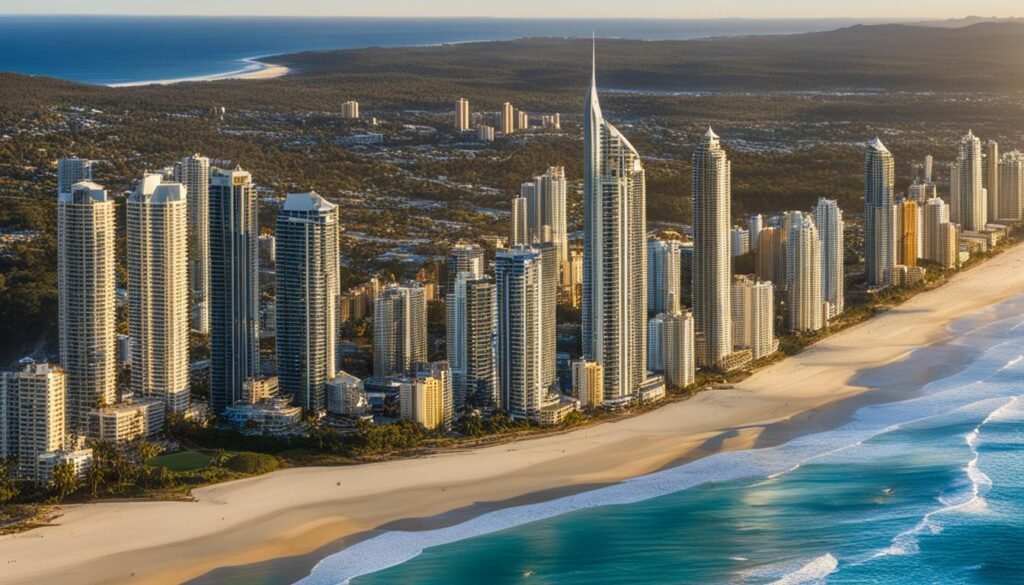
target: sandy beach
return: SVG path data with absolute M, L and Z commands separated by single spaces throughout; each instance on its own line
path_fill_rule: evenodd
M 254 58 L 241 59 L 247 66 L 231 72 L 193 77 L 173 79 L 130 82 L 109 84 L 110 87 L 127 87 L 153 85 L 167 85 L 190 82 L 227 80 L 232 79 L 262 80 L 280 77 L 288 74 L 290 70 L 284 66 L 264 62 Z
M 1024 292 L 1024 246 L 1019 246 L 955 277 L 944 287 L 919 295 L 901 306 L 829 338 L 798 355 L 759 372 L 731 390 L 712 390 L 643 415 L 557 435 L 475 450 L 351 467 L 294 469 L 195 490 L 196 502 L 99 503 L 67 507 L 53 526 L 0 538 L 0 559 L 5 583 L 173 583 L 191 580 L 217 568 L 309 553 L 329 544 L 389 525 L 416 530 L 499 506 L 550 498 L 655 471 L 680 461 L 724 449 L 741 449 L 762 445 L 769 434 L 774 443 L 825 424 L 844 408 L 823 409 L 830 404 L 857 404 L 850 398 L 870 399 L 882 376 L 868 374 L 906 359 L 913 350 L 947 342 L 954 336 L 946 325 L 968 315 L 996 317 L 988 308 Z M 891 400 L 895 388 L 908 394 L 928 381 L 949 374 L 951 351 L 917 352 L 905 375 L 885 389 Z

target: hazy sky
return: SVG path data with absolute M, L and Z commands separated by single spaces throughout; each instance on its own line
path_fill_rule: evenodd
M 84 13 L 101 14 L 287 15 L 382 16 L 462 16 L 554 18 L 561 17 L 711 18 L 724 17 L 830 17 L 947 18 L 971 15 L 994 16 L 1024 16 L 1024 2 L 1017 0 L 843 0 L 620 0 L 380 0 L 55 0 L 0 0 L 0 14 Z

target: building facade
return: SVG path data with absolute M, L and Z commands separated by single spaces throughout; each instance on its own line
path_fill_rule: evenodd
M 250 174 L 240 168 L 233 170 L 215 169 L 211 171 L 210 198 L 210 278 L 211 408 L 219 415 L 227 407 L 242 399 L 244 381 L 260 374 L 259 334 L 260 302 L 258 245 L 259 227 L 256 189 Z
M 679 241 L 652 239 L 648 240 L 648 265 L 647 308 L 649 314 L 672 313 L 681 309 L 682 278 L 681 249 Z
M 497 252 L 495 271 L 497 306 L 497 355 L 499 394 L 502 408 L 515 418 L 524 419 L 535 418 L 548 393 L 550 381 L 546 381 L 544 369 L 548 352 L 554 358 L 557 348 L 546 345 L 551 336 L 545 333 L 544 263 L 540 252 L 532 248 L 522 246 Z
M 788 322 L 790 330 L 797 332 L 812 332 L 820 330 L 825 325 L 821 280 L 821 244 L 816 227 L 811 219 L 796 211 L 792 216 L 787 245 L 787 298 Z
M 970 131 L 960 142 L 955 176 L 956 182 L 956 198 L 958 206 L 953 219 L 967 231 L 980 231 L 984 229 L 988 219 L 988 196 L 983 184 L 983 162 L 981 141 Z
M 836 200 L 820 198 L 812 213 L 821 243 L 821 266 L 822 300 L 826 303 L 827 311 L 826 318 L 831 319 L 843 313 L 845 306 L 845 240 L 843 214 Z
M 190 392 L 189 357 L 189 333 L 188 212 L 186 187 L 178 183 L 162 183 L 161 175 L 149 174 L 142 179 L 127 200 L 127 255 L 129 322 L 132 349 L 131 386 L 135 395 L 160 399 L 169 411 L 181 413 L 188 409 Z
M 896 264 L 894 189 L 894 160 L 892 155 L 879 139 L 875 138 L 867 147 L 865 155 L 865 201 L 864 224 L 865 260 L 865 280 L 869 286 L 884 286 L 890 283 L 892 269 Z
M 195 154 L 177 161 L 174 170 L 174 181 L 185 186 L 188 212 L 188 266 L 191 301 L 191 314 L 192 328 L 202 333 L 207 333 L 209 329 L 210 265 L 209 198 L 210 172 L 210 162 L 208 158 Z
M 424 288 L 417 283 L 408 283 L 399 285 L 393 285 L 380 292 L 374 304 L 374 375 L 380 377 L 406 373 L 413 365 L 427 361 L 427 304 Z
M 759 360 L 777 351 L 779 343 L 774 334 L 775 321 L 774 300 L 774 285 L 767 281 L 756 281 L 746 276 L 734 276 L 732 292 L 732 312 L 733 340 L 735 348 L 741 350 L 750 350 L 754 360 Z

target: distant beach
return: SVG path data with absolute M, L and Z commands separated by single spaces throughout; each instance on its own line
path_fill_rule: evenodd
M 254 57 L 240 60 L 247 65 L 237 70 L 223 73 L 192 77 L 162 80 L 128 82 L 107 84 L 111 87 L 130 87 L 152 85 L 169 85 L 178 83 L 212 81 L 234 79 L 242 79 L 257 80 L 277 78 L 289 74 L 289 68 L 285 66 L 263 62 Z
M 705 391 L 692 398 L 636 417 L 556 435 L 485 448 L 359 466 L 292 469 L 195 490 L 196 502 L 113 502 L 68 506 L 54 525 L 0 538 L 0 556 L 6 584 L 71 581 L 84 585 L 115 582 L 152 583 L 184 582 L 223 568 L 306 555 L 329 545 L 340 548 L 340 538 L 363 539 L 389 529 L 426 530 L 463 522 L 485 512 L 585 492 L 718 453 L 768 447 L 845 424 L 856 406 L 917 396 L 922 386 L 955 373 L 969 363 L 970 352 L 938 346 L 967 333 L 949 325 L 970 316 L 972 329 L 1001 318 L 999 304 L 1019 296 L 1024 288 L 1024 246 L 1018 246 L 972 269 L 955 275 L 946 286 L 918 295 L 902 305 L 826 339 L 802 353 L 759 372 L 733 388 Z M 387 566 L 387 559 L 374 558 L 368 568 Z M 766 470 L 781 464 L 767 459 Z M 140 526 L 160 528 L 141 531 Z

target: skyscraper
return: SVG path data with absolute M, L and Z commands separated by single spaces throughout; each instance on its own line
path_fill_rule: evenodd
M 276 342 L 280 391 L 295 396 L 295 403 L 309 413 L 326 409 L 325 385 L 335 377 L 338 324 L 340 254 L 338 208 L 314 192 L 289 194 L 277 218 L 275 234 L 277 253 L 276 276 Z
M 799 332 L 811 332 L 819 330 L 824 327 L 821 278 L 821 244 L 816 227 L 809 217 L 804 216 L 799 211 L 792 214 L 787 245 L 787 305 L 790 329 Z
M 4 406 L 0 406 L 0 414 L 6 415 L 0 423 L 6 430 L 0 442 L 0 456 L 17 458 L 17 475 L 23 479 L 40 480 L 38 456 L 64 448 L 66 429 L 66 376 L 60 369 L 44 363 L 26 365 L 18 372 L 0 372 L 0 398 L 6 398 Z
M 756 252 L 758 248 L 760 240 L 760 233 L 764 226 L 763 222 L 763 218 L 761 214 L 754 214 L 748 217 L 748 223 L 749 241 L 750 249 Z
M 176 183 L 162 183 L 161 174 L 145 175 L 127 201 L 127 256 L 129 307 L 129 329 L 131 337 L 131 387 L 136 395 L 157 398 L 163 401 L 168 411 L 182 412 L 188 408 L 190 387 L 189 366 L 188 207 L 186 186 Z
M 1012 151 L 1004 154 L 998 166 L 998 219 L 1002 221 L 1018 221 L 1024 218 L 1024 154 L 1019 151 Z
M 774 353 L 779 347 L 774 335 L 774 285 L 770 282 L 757 282 L 746 276 L 735 276 L 732 289 L 732 311 L 733 341 L 736 349 L 751 351 L 752 359 L 757 360 Z
M 993 140 L 989 140 L 985 146 L 985 154 L 983 160 L 983 172 L 982 185 L 986 192 L 986 207 L 987 211 L 986 220 L 987 223 L 996 221 L 998 217 L 999 198 L 999 164 L 1000 160 L 999 147 L 998 143 Z
M 459 98 L 456 103 L 456 107 L 455 111 L 456 115 L 456 127 L 457 131 L 462 132 L 469 130 L 470 126 L 470 106 L 468 101 L 464 98 Z
M 731 296 L 731 165 L 717 135 L 709 128 L 693 155 L 693 229 L 694 252 L 692 279 L 695 328 L 698 339 L 697 363 L 701 366 L 716 368 L 721 367 L 723 359 L 732 353 Z
M 540 252 L 532 248 L 521 246 L 497 252 L 495 270 L 497 305 L 497 354 L 499 391 L 502 406 L 511 416 L 521 419 L 535 418 L 550 388 L 543 378 L 547 352 L 555 356 L 556 348 L 547 346 L 548 335 L 544 332 L 544 263 Z
M 945 269 L 955 267 L 957 250 L 956 228 L 950 221 L 949 207 L 941 198 L 935 197 L 926 202 L 923 209 L 923 238 L 924 244 L 921 257 L 926 260 L 938 264 Z M 952 237 L 950 237 L 950 227 L 952 231 Z
M 406 373 L 414 364 L 427 362 L 427 305 L 424 288 L 417 283 L 408 283 L 390 286 L 379 293 L 374 303 L 374 375 L 379 376 Z
M 529 233 L 529 207 L 527 197 L 520 196 L 513 199 L 512 206 L 511 226 L 510 235 L 510 242 L 512 246 L 527 245 L 532 243 Z
M 844 228 L 843 213 L 836 200 L 820 198 L 813 212 L 814 221 L 821 241 L 821 267 L 822 299 L 827 305 L 827 318 L 831 319 L 839 315 L 844 311 L 845 280 L 844 251 Z
M 868 144 L 865 155 L 865 201 L 864 224 L 865 256 L 865 278 L 868 285 L 879 286 L 890 284 L 892 270 L 896 263 L 894 189 L 894 160 L 892 154 L 877 137 Z
M 93 161 L 75 157 L 70 158 L 63 158 L 58 161 L 58 194 L 70 193 L 73 186 L 77 183 L 85 181 L 92 181 L 93 177 L 93 171 L 92 167 Z
M 82 435 L 88 434 L 89 411 L 100 405 L 113 404 L 116 396 L 116 361 L 115 268 L 115 217 L 114 204 L 103 187 L 92 182 L 78 182 L 58 196 L 58 298 L 60 357 L 67 381 L 67 423 L 70 431 Z
M 510 135 L 515 131 L 516 117 L 514 108 L 510 102 L 504 102 L 501 113 L 501 132 L 506 135 Z
M 662 313 L 651 319 L 648 324 L 648 366 L 652 371 L 664 373 L 667 382 L 674 387 L 683 388 L 694 383 L 695 375 L 695 364 L 694 321 L 691 313 L 676 311 L 672 313 Z
M 356 119 L 360 118 L 359 102 L 351 100 L 342 103 L 341 112 L 342 117 L 346 119 Z
M 601 363 L 607 404 L 615 405 L 630 401 L 645 380 L 647 295 L 646 288 L 646 187 L 644 170 L 638 153 L 624 136 L 603 117 L 596 87 L 596 73 L 592 68 L 592 79 L 584 110 L 584 259 L 582 329 L 584 359 Z
M 983 174 L 981 141 L 971 131 L 961 140 L 957 162 L 957 189 L 958 213 L 957 220 L 965 231 L 978 231 L 983 230 L 988 219 L 987 204 L 987 194 L 982 184 Z
M 648 284 L 647 288 L 648 298 L 648 314 L 672 313 L 679 310 L 681 305 L 681 247 L 679 241 L 651 239 L 648 242 Z
M 528 244 L 548 242 L 554 243 L 558 251 L 559 263 L 568 260 L 568 244 L 566 222 L 566 181 L 563 167 L 549 167 L 545 174 L 537 177 L 521 186 L 521 197 L 526 199 L 526 231 Z
M 734 226 L 730 232 L 731 240 L 730 250 L 733 257 L 740 256 L 746 254 L 751 251 L 750 242 L 750 233 L 749 231 L 738 226 Z
M 897 216 L 897 264 L 912 267 L 916 266 L 919 255 L 917 246 L 918 238 L 919 208 L 917 202 L 910 200 L 902 200 L 896 204 Z
M 189 278 L 192 307 L 191 312 L 192 328 L 204 333 L 209 331 L 210 261 L 209 201 L 210 163 L 208 158 L 196 154 L 182 159 L 175 165 L 174 178 L 175 182 L 183 184 L 187 189 L 186 197 L 188 210 L 188 244 Z
M 782 227 L 765 227 L 760 230 L 756 261 L 756 274 L 759 280 L 772 282 L 777 289 L 784 290 L 785 286 L 785 242 L 784 231 Z
M 245 380 L 260 375 L 259 332 L 259 310 L 258 213 L 256 191 L 250 174 L 239 167 L 234 170 L 216 169 L 212 171 L 209 191 L 210 201 L 210 273 L 211 407 L 217 414 L 241 399 Z
M 471 274 L 471 278 L 480 278 L 484 276 L 484 250 L 479 245 L 473 244 L 459 243 L 453 247 L 447 259 L 446 270 L 445 294 L 451 294 L 454 289 L 454 283 L 459 274 L 466 272 Z
M 459 273 L 452 290 L 446 301 L 448 314 L 447 329 L 447 355 L 453 378 L 453 402 L 456 412 L 468 404 L 492 409 L 500 404 L 497 394 L 495 352 L 494 353 L 496 306 L 495 287 L 492 279 L 464 271 Z

